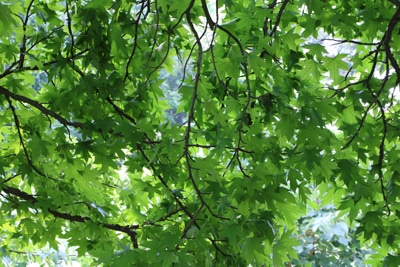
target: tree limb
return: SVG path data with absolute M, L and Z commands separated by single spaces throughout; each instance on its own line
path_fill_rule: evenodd
M 48 212 L 54 216 L 55 218 L 59 218 L 67 221 L 74 222 L 84 223 L 89 222 L 95 223 L 107 229 L 115 231 L 122 232 L 128 235 L 131 239 L 134 248 L 138 248 L 137 238 L 136 235 L 137 235 L 135 230 L 139 229 L 139 225 L 126 225 L 112 224 L 100 222 L 93 221 L 91 218 L 78 215 L 73 215 L 55 210 L 56 209 L 48 209 Z M 5 186 L 0 189 L 6 194 L 15 196 L 19 198 L 29 202 L 33 205 L 38 203 L 38 199 L 32 195 L 15 188 L 7 186 Z
M 52 117 L 64 125 L 71 126 L 77 128 L 85 128 L 85 125 L 82 123 L 69 121 L 59 115 L 53 111 L 46 108 L 41 104 L 37 101 L 18 94 L 12 92 L 8 90 L 2 86 L 0 86 L 0 94 L 5 95 L 5 96 L 13 99 L 30 105 L 34 107 L 43 113 L 43 114 L 48 115 Z
M 400 68 L 392 53 L 391 49 L 390 44 L 392 38 L 393 30 L 400 20 L 400 7 L 399 7 L 393 16 L 389 23 L 388 28 L 386 32 L 382 41 L 384 45 L 386 54 L 397 75 L 396 83 L 400 83 Z

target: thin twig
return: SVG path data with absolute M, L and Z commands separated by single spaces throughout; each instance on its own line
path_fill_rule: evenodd
M 333 41 L 337 43 L 333 45 L 338 45 L 346 43 L 350 43 L 359 45 L 370 46 L 375 46 L 380 44 L 380 42 L 364 42 L 353 40 L 345 40 L 329 38 L 324 38 L 320 40 L 323 41 Z
M 75 44 L 74 37 L 72 29 L 71 17 L 69 12 L 69 8 L 68 1 L 65 1 L 66 8 L 67 18 L 68 31 L 71 39 L 71 47 L 70 52 L 72 57 L 74 57 L 74 50 Z
M 349 147 L 350 145 L 358 135 L 360 131 L 363 127 L 364 123 L 370 109 L 374 103 L 371 103 L 364 112 L 363 116 L 360 121 L 359 124 L 359 126 L 356 131 L 351 138 L 342 148 L 342 150 L 343 150 Z
M 28 21 L 30 15 L 30 11 L 34 2 L 34 0 L 31 0 L 30 4 L 29 4 L 26 12 L 25 17 L 23 21 L 23 31 L 24 33 L 22 38 L 22 42 L 20 47 L 19 66 L 20 69 L 23 68 L 24 61 L 26 52 L 26 44 L 28 37 L 27 39 L 26 33 Z
M 389 58 L 390 62 L 394 69 L 397 75 L 396 83 L 398 84 L 400 81 L 400 69 L 399 65 L 393 55 L 391 51 L 390 43 L 392 38 L 393 31 L 395 27 L 399 22 L 400 14 L 400 7 L 399 7 L 393 16 L 389 23 L 388 28 L 386 32 L 382 41 L 384 45 L 385 49 L 386 55 Z
M 6 179 L 2 180 L 0 183 L 3 184 L 4 184 L 17 177 L 21 175 L 21 173 L 16 173 L 18 174 L 15 174 Z
M 146 6 L 144 1 L 143 0 L 142 5 L 140 11 L 138 12 L 138 16 L 136 20 L 135 21 L 135 31 L 133 43 L 133 47 L 125 68 L 125 75 L 123 81 L 125 82 L 129 75 L 129 67 L 134 56 L 137 48 L 138 46 L 137 42 L 138 40 L 138 35 L 139 23 L 141 19 L 141 16 L 145 7 Z
M 284 8 L 285 10 L 287 4 L 288 4 L 290 0 L 284 0 L 284 2 L 283 2 L 281 7 L 279 11 L 276 19 L 275 22 L 274 26 L 269 35 L 272 36 L 274 35 L 277 30 L 278 26 L 279 26 L 280 20 L 284 11 Z
M 228 163 L 225 169 L 225 171 L 223 175 L 224 176 L 227 170 L 232 163 L 234 159 L 238 159 L 240 161 L 238 154 L 239 148 L 241 147 L 242 139 L 242 129 L 246 119 L 247 110 L 249 109 L 251 103 L 252 97 L 250 81 L 249 77 L 249 73 L 247 65 L 245 51 L 239 39 L 233 34 L 230 31 L 219 25 L 217 25 L 217 28 L 228 34 L 228 36 L 232 38 L 238 46 L 240 50 L 243 60 L 242 64 L 244 69 L 244 73 L 246 86 L 247 100 L 244 107 L 242 112 L 242 116 L 238 127 L 238 133 L 239 135 L 237 145 L 234 153 L 231 159 Z M 241 162 L 238 162 L 241 171 L 245 177 L 249 177 L 242 167 L 241 166 Z
M 185 136 L 185 140 L 184 151 L 188 173 L 189 178 L 201 202 L 213 216 L 222 219 L 226 219 L 214 213 L 204 199 L 200 190 L 194 178 L 192 171 L 191 161 L 189 149 L 189 144 L 191 132 L 191 125 L 194 120 L 195 103 L 196 103 L 198 95 L 198 88 L 200 80 L 203 56 L 203 48 L 201 43 L 201 39 L 198 34 L 191 19 L 190 15 L 190 11 L 194 4 L 194 0 L 192 0 L 191 3 L 186 11 L 186 19 L 191 31 L 195 37 L 198 50 L 198 55 L 196 63 L 196 72 L 194 80 L 192 99 L 190 106 Z
M 40 176 L 47 177 L 46 175 L 33 164 L 32 159 L 31 159 L 26 147 L 23 136 L 22 135 L 21 128 L 18 116 L 17 117 L 16 111 L 9 96 L 6 96 L 7 101 L 9 104 L 9 108 L 11 109 L 14 119 L 15 127 L 16 127 L 19 138 L 20 143 L 23 149 L 25 157 L 28 163 L 34 171 L 40 175 Z

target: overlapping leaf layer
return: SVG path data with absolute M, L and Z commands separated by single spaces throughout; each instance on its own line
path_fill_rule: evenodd
M 334 204 L 357 228 L 358 235 L 377 252 L 369 261 L 377 267 L 382 260 L 388 266 L 397 266 L 400 188 L 398 95 L 400 76 L 399 58 L 400 2 L 392 1 L 226 1 L 182 0 L 128 1 L 124 0 L 58 1 L 0 1 L 0 186 L 1 194 L 0 239 L 4 252 L 23 251 L 48 245 L 57 248 L 57 240 L 67 239 L 69 246 L 76 246 L 79 256 L 90 255 L 96 264 L 102 263 L 106 266 L 249 266 L 283 266 L 297 257 L 294 247 L 299 244 L 293 234 L 297 231 L 297 220 L 307 212 L 307 206 Z M 172 109 L 168 95 L 172 92 L 180 92 L 179 104 Z M 167 112 L 180 119 L 173 121 L 167 119 Z M 166 84 L 167 77 L 175 77 L 175 81 Z

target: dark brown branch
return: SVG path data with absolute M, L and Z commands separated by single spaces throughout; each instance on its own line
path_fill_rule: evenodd
M 76 122 L 71 122 L 62 117 L 53 111 L 46 108 L 41 104 L 37 101 L 18 94 L 12 92 L 8 90 L 2 86 L 0 86 L 0 94 L 4 95 L 9 98 L 28 104 L 34 107 L 43 113 L 43 114 L 48 115 L 52 117 L 64 125 L 71 126 L 77 128 L 83 128 L 86 126 L 82 123 Z
M 26 52 L 26 44 L 28 37 L 27 39 L 26 33 L 26 29 L 28 22 L 29 17 L 30 15 L 30 11 L 34 2 L 34 0 L 31 0 L 31 1 L 28 6 L 23 23 L 23 30 L 24 34 L 22 38 L 22 42 L 20 48 L 19 64 L 19 68 L 23 68 L 24 61 Z
M 364 42 L 353 40 L 345 40 L 337 39 L 327 38 L 323 38 L 325 39 L 321 39 L 321 41 L 333 41 L 337 43 L 333 45 L 338 45 L 346 43 L 350 43 L 360 45 L 369 46 L 373 46 L 381 44 L 378 41 L 377 43 L 373 42 L 372 43 Z
M 382 46 L 382 41 L 377 47 L 376 51 L 375 49 L 375 54 L 373 58 L 372 63 L 371 70 L 366 80 L 367 85 L 367 89 L 371 91 L 370 88 L 369 83 L 375 73 L 375 70 L 378 63 L 378 56 Z
M 359 126 L 356 131 L 351 138 L 342 148 L 342 150 L 343 150 L 349 147 L 350 145 L 358 135 L 364 124 L 366 118 L 370 109 L 374 103 L 371 103 L 367 108 L 365 111 L 361 120 L 359 123 Z
M 27 48 L 26 52 L 28 52 L 33 49 L 36 45 L 51 37 L 56 31 L 64 27 L 64 25 L 57 27 L 52 30 L 48 35 L 42 38 L 37 40 L 30 45 L 29 48 Z
M 396 25 L 399 23 L 400 19 L 400 7 L 399 7 L 393 16 L 389 23 L 388 28 L 386 32 L 382 41 L 384 45 L 386 54 L 397 75 L 396 83 L 400 83 L 400 69 L 399 65 L 393 55 L 391 51 L 390 43 L 392 38 L 393 31 Z
M 391 212 L 389 204 L 386 196 L 384 183 L 383 180 L 383 169 L 382 171 L 385 152 L 385 143 L 387 135 L 387 125 L 385 112 L 383 107 L 380 101 L 378 99 L 377 104 L 381 112 L 381 116 L 383 127 L 383 133 L 381 141 L 379 148 L 378 169 L 379 175 L 379 179 L 381 188 L 381 192 L 388 212 L 389 216 Z
M 190 11 L 195 1 L 193 0 L 189 6 L 189 7 L 186 11 L 186 19 L 189 25 L 191 31 L 195 37 L 198 48 L 198 55 L 196 63 L 196 72 L 194 80 L 192 99 L 190 106 L 187 124 L 185 136 L 184 141 L 185 139 L 184 152 L 188 173 L 189 178 L 201 202 L 213 216 L 222 219 L 226 219 L 214 213 L 204 199 L 200 190 L 194 178 L 192 171 L 191 161 L 189 149 L 189 144 L 191 132 L 191 125 L 194 120 L 195 103 L 196 103 L 198 95 L 198 86 L 200 81 L 202 64 L 203 56 L 203 48 L 201 43 L 201 39 L 198 34 L 191 19 L 190 15 Z
M 46 175 L 34 165 L 30 156 L 27 150 L 21 130 L 20 125 L 19 119 L 16 113 L 15 107 L 13 105 L 11 100 L 9 96 L 6 96 L 6 98 L 8 102 L 14 118 L 15 127 L 16 127 L 19 138 L 20 143 L 23 149 L 25 157 L 28 163 L 35 172 L 44 177 L 46 177 Z M 1 86 L 0 88 L 1 90 Z
M 0 74 L 0 79 L 14 72 L 14 67 L 18 65 L 18 61 L 13 62 L 10 66 L 9 66 L 6 68 L 2 74 Z
M 72 57 L 74 57 L 74 50 L 75 44 L 74 37 L 72 29 L 71 18 L 69 11 L 69 8 L 68 1 L 65 1 L 66 8 L 67 18 L 68 31 L 71 39 L 71 47 L 70 52 Z
M 381 113 L 381 117 L 383 126 L 383 133 L 381 141 L 379 148 L 378 169 L 379 173 L 379 178 L 381 189 L 382 194 L 388 213 L 389 216 L 391 212 L 389 204 L 386 196 L 384 183 L 383 178 L 384 180 L 383 170 L 383 166 L 385 154 L 385 143 L 387 136 L 387 121 L 384 107 L 381 102 L 378 98 L 383 91 L 387 82 L 389 78 L 390 66 L 387 57 L 386 62 L 386 73 L 382 83 L 380 87 L 380 89 L 377 94 L 377 98 L 376 102 L 378 106 Z
M 28 104 L 36 108 L 40 111 L 45 115 L 54 118 L 66 127 L 67 131 L 69 131 L 67 126 L 71 126 L 75 128 L 84 129 L 89 127 L 83 123 L 77 122 L 71 121 L 73 122 L 67 120 L 53 111 L 45 107 L 37 101 L 18 94 L 12 92 L 8 90 L 1 86 L 0 87 L 0 95 L 4 95 L 15 100 Z M 114 109 L 120 116 L 125 118 L 134 124 L 136 123 L 134 118 L 126 113 L 121 109 L 112 101 L 110 97 L 106 97 L 106 100 L 111 104 Z M 110 133 L 118 135 L 118 133 L 114 133 L 111 128 Z M 102 132 L 101 128 L 96 130 L 101 133 Z
M 185 140 L 184 150 L 189 177 L 199 197 L 203 204 L 203 200 L 201 194 L 201 193 L 194 179 L 192 172 L 192 168 L 190 162 L 191 162 L 189 148 L 189 143 L 191 132 L 192 122 L 194 119 L 194 114 L 195 104 L 197 100 L 198 94 L 198 87 L 200 79 L 201 73 L 201 67 L 203 54 L 201 41 L 195 28 L 191 20 L 190 11 L 194 4 L 194 0 L 192 0 L 186 12 L 186 18 L 190 27 L 191 31 L 195 37 L 196 41 L 196 45 L 198 46 L 198 56 L 196 64 L 196 72 L 194 80 L 192 99 L 191 100 L 188 117 L 186 131 L 184 140 Z
M 181 239 L 184 239 L 186 236 L 191 226 L 195 223 L 196 219 L 198 216 L 200 212 L 204 206 L 204 204 L 202 204 L 198 209 L 194 215 L 192 217 L 190 221 L 186 226 L 184 230 L 182 236 L 181 234 Z
M 110 97 L 106 97 L 107 102 L 109 102 L 114 109 L 120 116 L 125 118 L 129 120 L 131 123 L 136 124 L 136 120 L 133 117 L 126 113 L 120 108 L 116 105 Z
M 281 17 L 285 8 L 286 8 L 286 6 L 289 2 L 291 0 L 284 0 L 284 2 L 283 2 L 281 7 L 279 11 L 273 27 L 273 28 L 270 33 L 270 36 L 273 36 L 276 32 L 280 22 Z
M 108 95 L 106 98 L 107 101 L 119 115 L 123 118 L 129 119 L 127 120 L 131 122 L 131 123 L 136 124 L 136 120 L 133 117 L 126 113 L 114 103 L 114 102 Z M 84 72 L 74 65 L 72 67 L 82 78 L 86 76 Z M 98 129 L 100 133 L 103 130 L 99 129 Z M 113 133 L 113 130 L 111 130 L 110 133 Z M 97 94 L 98 93 L 98 89 L 96 89 Z M 80 127 L 83 128 L 85 127 Z M 82 126 L 84 126 L 83 124 Z
M 157 178 L 170 193 L 173 197 L 175 201 L 183 212 L 191 219 L 193 218 L 193 215 L 191 213 L 179 198 L 176 194 L 174 194 L 172 189 L 169 186 L 165 180 L 161 175 L 156 175 Z M 139 151 L 147 162 L 148 162 L 151 169 L 152 169 L 153 173 L 156 173 L 156 170 L 149 158 L 144 151 L 140 144 L 137 144 L 137 147 Z M 194 223 L 200 230 L 200 225 L 195 221 Z
M 228 163 L 225 169 L 224 175 L 229 167 L 235 159 L 237 159 L 241 171 L 245 177 L 249 177 L 242 167 L 240 160 L 238 156 L 238 152 L 242 142 L 242 130 L 246 120 L 247 116 L 247 111 L 249 108 L 251 103 L 252 97 L 250 82 L 245 51 L 239 39 L 233 34 L 230 31 L 219 25 L 216 27 L 221 30 L 230 36 L 235 42 L 238 46 L 240 50 L 243 60 L 242 65 L 244 69 L 244 73 L 246 85 L 247 100 L 242 112 L 242 116 L 238 128 L 239 137 L 235 151 L 231 159 Z
M 125 82 L 129 75 L 129 67 L 134 56 L 137 48 L 138 46 L 137 42 L 138 38 L 138 34 L 139 24 L 141 17 L 142 14 L 145 7 L 145 2 L 143 1 L 142 3 L 141 10 L 139 11 L 137 19 L 135 21 L 135 31 L 133 43 L 133 47 L 125 68 L 125 75 L 123 81 Z
M 183 211 L 182 208 L 176 208 L 178 209 L 169 212 L 169 213 L 162 217 L 156 220 L 152 221 L 146 221 L 142 224 L 145 225 L 156 225 L 161 226 L 160 224 L 156 224 L 158 223 L 169 220 L 173 215 L 177 214 L 182 211 Z
M 16 177 L 20 176 L 21 174 L 22 173 L 19 173 L 15 174 L 8 178 L 1 181 L 0 183 L 3 184 L 7 183 L 8 182 Z
M 190 60 L 196 46 L 196 44 L 194 44 L 191 48 L 191 49 L 187 58 L 183 67 L 183 69 L 182 78 L 180 83 L 177 88 L 180 89 L 183 85 L 185 80 L 187 67 L 188 67 Z
M 190 147 L 196 147 L 208 149 L 212 149 L 217 147 L 217 145 L 209 145 L 193 144 L 189 144 Z M 233 150 L 237 150 L 248 154 L 252 154 L 255 152 L 247 150 L 246 150 L 240 147 L 239 148 L 231 147 L 225 147 L 225 149 Z
M 198 95 L 198 86 L 200 81 L 201 71 L 203 56 L 203 49 L 200 38 L 191 20 L 190 13 L 192 6 L 193 8 L 194 0 L 192 0 L 189 5 L 186 11 L 186 19 L 191 31 L 195 37 L 196 41 L 195 46 L 199 47 L 198 48 L 198 57 L 196 63 L 196 72 L 194 80 L 192 99 L 189 110 L 188 118 L 185 136 L 184 141 L 185 141 L 184 148 L 184 155 L 189 178 L 202 204 L 195 214 L 191 218 L 191 222 L 187 225 L 189 226 L 196 222 L 196 219 L 203 206 L 206 206 L 209 211 L 213 214 L 210 208 L 206 203 L 198 186 L 193 176 L 191 162 L 192 160 L 190 156 L 189 147 L 190 136 L 191 134 L 192 121 L 194 121 L 194 115 L 195 105 Z M 182 235 L 183 239 L 186 235 L 188 227 L 186 227 Z
M 16 250 L 10 249 L 6 250 L 10 253 L 13 253 L 21 255 L 25 255 L 30 257 L 34 256 L 32 257 L 43 257 L 42 253 L 40 251 L 30 252 L 28 250 L 28 252 Z M 73 254 L 71 254 L 66 256 L 70 257 L 75 257 L 75 255 Z
M 135 230 L 140 227 L 137 225 L 126 225 L 112 224 L 100 222 L 93 221 L 91 218 L 78 215 L 73 215 L 52 209 L 48 209 L 48 212 L 54 216 L 54 217 L 66 220 L 66 221 L 84 223 L 89 222 L 96 223 L 101 226 L 107 229 L 120 232 L 126 233 L 131 239 L 134 248 L 138 248 L 137 238 Z M 20 190 L 16 188 L 6 186 L 1 189 L 5 194 L 12 195 L 29 202 L 34 206 L 39 200 L 34 196 Z
M 171 45 L 171 37 L 168 33 L 167 42 L 167 47 L 168 47 L 167 51 L 162 59 L 159 64 L 155 67 L 154 68 L 148 75 L 144 84 L 143 86 L 145 89 L 151 77 L 157 70 L 161 69 L 162 66 L 166 60 L 167 60 Z M 151 56 L 150 54 L 148 60 L 150 60 L 150 56 Z M 154 40 L 154 44 L 156 43 Z
M 0 79 L 1 79 L 11 74 L 18 73 L 26 71 L 32 71 L 39 70 L 38 66 L 27 66 L 20 68 L 14 68 L 17 64 L 18 66 L 18 61 L 14 61 L 1 75 L 0 73 Z M 64 58 L 68 61 L 73 60 L 89 51 L 89 49 L 86 49 L 74 55 L 74 57 L 70 57 Z M 43 63 L 44 68 L 45 67 L 49 66 L 58 62 L 58 60 L 54 60 L 47 62 Z
M 207 4 L 205 0 L 201 0 L 202 8 L 204 12 L 207 22 L 209 25 L 211 30 L 213 30 L 215 27 L 215 23 L 212 19 L 210 14 L 208 10 Z
M 148 55 L 147 61 L 143 69 L 146 69 L 149 65 L 151 58 L 155 50 L 155 48 L 157 44 L 157 36 L 159 32 L 160 25 L 159 20 L 159 15 L 157 12 L 155 15 L 156 20 L 155 24 L 155 28 L 153 37 L 152 42 L 152 46 L 150 50 L 149 57 Z M 158 3 L 159 2 L 155 1 L 155 10 L 158 10 Z M 168 33 L 168 37 L 169 39 L 169 35 Z

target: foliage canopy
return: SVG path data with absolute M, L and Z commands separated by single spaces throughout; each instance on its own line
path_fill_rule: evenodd
M 400 47 L 400 2 L 396 0 L 256 1 L 157 0 L 153 1 L 99 0 L 78 1 L 32 0 L 0 1 L 0 179 L 0 237 L 3 253 L 28 250 L 47 245 L 56 249 L 59 238 L 68 240 L 69 246 L 76 246 L 79 256 L 89 255 L 97 262 L 109 266 L 149 265 L 178 266 L 282 266 L 297 259 L 297 221 L 309 208 L 332 204 L 356 227 L 360 242 L 366 242 L 377 252 L 369 261 L 375 265 L 398 266 L 400 169 L 398 162 L 400 125 L 398 95 Z M 166 93 L 179 92 L 179 103 L 172 109 Z M 166 110 L 182 115 L 178 121 L 167 120 Z M 167 83 L 166 72 L 177 77 L 177 81 Z M 317 193 L 317 201 L 310 198 Z

